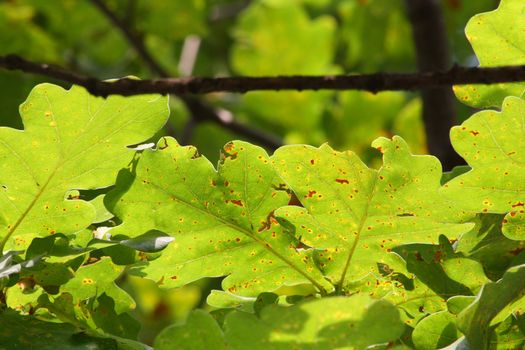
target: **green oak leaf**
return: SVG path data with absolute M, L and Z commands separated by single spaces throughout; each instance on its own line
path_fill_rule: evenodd
M 106 196 L 106 205 L 124 223 L 110 231 L 111 234 L 124 234 L 132 236 L 154 229 L 168 233 L 176 238 L 162 253 L 161 257 L 150 262 L 138 272 L 166 286 L 180 286 L 204 277 L 225 276 L 223 287 L 234 294 L 253 296 L 265 291 L 272 291 L 284 285 L 310 283 L 323 293 L 334 289 L 323 277 L 313 262 L 311 249 L 301 249 L 297 240 L 288 234 L 272 216 L 273 211 L 289 202 L 290 197 L 271 165 L 267 154 L 263 149 L 243 142 L 233 142 L 225 145 L 223 157 L 217 169 L 204 157 L 199 156 L 195 148 L 179 146 L 173 138 L 164 138 L 159 141 L 156 150 L 145 150 L 131 172 L 123 172 L 117 181 L 116 189 Z
M 479 14 L 470 19 L 465 29 L 467 38 L 470 42 L 475 52 L 481 67 L 490 67 L 510 65 L 520 65 L 525 64 L 525 40 L 523 33 L 525 26 L 525 3 L 521 0 L 502 0 L 498 8 L 493 11 Z M 501 83 L 488 85 L 463 85 L 454 87 L 457 96 L 462 102 L 475 107 L 500 107 L 506 96 L 521 96 L 525 91 L 525 83 Z
M 270 305 L 262 309 L 259 315 L 238 311 L 231 312 L 226 315 L 223 326 L 223 333 L 212 316 L 201 310 L 193 311 L 184 325 L 174 325 L 165 329 L 155 340 L 155 349 L 184 349 L 203 350 L 213 348 L 235 350 L 246 349 L 247 343 L 252 350 L 273 349 L 277 350 L 294 349 L 364 349 L 377 344 L 382 344 L 397 340 L 402 334 L 404 326 L 399 317 L 399 313 L 393 305 L 383 300 L 374 300 L 365 295 L 357 295 L 350 297 L 336 297 L 310 300 L 291 306 Z
M 272 161 L 279 174 L 295 193 L 304 207 L 290 206 L 279 209 L 274 215 L 295 231 L 295 235 L 307 246 L 323 249 L 317 256 L 318 263 L 331 281 L 341 287 L 350 282 L 359 280 L 370 274 L 379 274 L 378 265 L 400 264 L 400 256 L 391 252 L 394 247 L 411 243 L 437 243 L 440 234 L 455 237 L 468 230 L 472 225 L 454 223 L 465 218 L 466 214 L 458 210 L 437 192 L 440 186 L 441 167 L 437 159 L 430 156 L 415 156 L 410 153 L 407 145 L 399 136 L 392 139 L 379 138 L 372 145 L 384 154 L 384 165 L 378 170 L 369 168 L 352 152 L 336 152 L 327 145 L 316 148 L 309 146 L 285 146 L 275 152 Z
M 508 238 L 522 240 L 525 236 L 525 227 L 524 223 L 525 213 L 525 154 L 523 150 L 525 143 L 523 136 L 525 105 L 525 101 L 516 97 L 507 97 L 503 104 L 503 108 L 501 112 L 489 110 L 476 113 L 459 126 L 452 128 L 451 133 L 451 142 L 458 153 L 468 162 L 472 170 L 462 175 L 456 177 L 444 185 L 443 193 L 465 210 L 482 213 L 507 214 L 503 221 L 502 231 Z
M 418 350 L 429 350 L 440 349 L 451 344 L 461 337 L 461 334 L 458 330 L 456 324 L 456 317 L 447 311 L 443 311 L 429 315 L 418 323 L 412 334 L 412 339 Z
M 224 325 L 226 339 L 229 349 L 245 349 L 247 343 L 252 350 L 277 349 L 309 349 L 313 350 L 330 349 L 364 349 L 370 346 L 396 340 L 401 336 L 404 326 L 399 317 L 399 313 L 393 305 L 383 300 L 374 300 L 365 295 L 355 295 L 351 297 L 335 297 L 306 301 L 290 307 L 271 305 L 263 309 L 258 317 L 252 314 L 241 312 L 233 312 L 227 315 Z
M 485 284 L 472 304 L 459 313 L 457 325 L 459 329 L 466 337 L 471 349 L 488 349 L 490 340 L 491 326 L 502 322 L 516 310 L 521 314 L 525 305 L 524 294 L 525 296 L 525 265 L 519 265 L 508 270 L 499 281 Z
M 94 207 L 87 202 L 68 197 L 72 190 L 101 188 L 112 185 L 118 171 L 130 162 L 135 152 L 126 147 L 146 140 L 154 135 L 166 121 L 168 111 L 166 98 L 158 95 L 146 95 L 127 98 L 119 96 L 111 96 L 106 99 L 94 97 L 82 88 L 74 86 L 69 90 L 50 84 L 42 84 L 35 87 L 20 108 L 21 117 L 25 127 L 24 131 L 0 127 L 0 206 L 2 210 L 0 217 L 0 251 L 7 244 L 18 249 L 27 247 L 32 237 L 59 233 L 70 233 L 78 231 L 89 225 L 96 217 Z
M 115 284 L 115 281 L 120 275 L 125 268 L 122 266 L 118 266 L 112 263 L 110 258 L 104 256 L 102 259 L 92 264 L 82 266 L 76 271 L 75 276 L 66 283 L 60 287 L 60 292 L 71 294 L 75 305 L 87 300 L 98 297 L 104 293 L 115 301 L 115 313 L 120 314 L 134 308 L 135 304 L 132 298 Z

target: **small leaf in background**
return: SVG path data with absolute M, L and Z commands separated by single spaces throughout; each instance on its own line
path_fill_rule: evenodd
M 230 61 L 236 73 L 243 75 L 316 74 L 326 74 L 335 73 L 338 69 L 332 64 L 335 41 L 335 20 L 329 16 L 320 16 L 312 20 L 301 4 L 291 1 L 255 2 L 242 13 L 233 30 L 234 43 L 231 48 Z M 325 138 L 320 129 L 322 113 L 330 98 L 332 92 L 275 92 L 253 92 L 242 97 L 240 108 L 242 113 L 261 126 L 284 132 L 291 142 L 320 142 Z
M 104 99 L 91 96 L 83 88 L 73 87 L 69 90 L 50 84 L 41 84 L 34 88 L 26 101 L 20 108 L 23 123 L 25 127 L 24 131 L 7 128 L 0 129 L 0 181 L 1 187 L 0 205 L 3 209 L 0 220 L 0 250 L 7 243 L 7 248 L 17 244 L 10 238 L 30 234 L 42 236 L 58 233 L 71 233 L 87 227 L 95 218 L 95 208 L 88 203 L 74 198 L 67 198 L 66 194 L 74 189 L 93 189 L 112 185 L 118 171 L 132 159 L 134 151 L 127 149 L 128 145 L 136 144 L 154 135 L 167 120 L 167 98 L 156 95 L 146 95 L 127 98 L 115 95 Z M 22 248 L 27 248 L 30 242 L 26 242 Z
M 407 39 L 411 34 L 411 28 L 405 12 L 405 3 L 401 0 L 368 0 L 364 1 L 337 1 L 337 10 L 342 25 L 338 27 L 343 54 L 343 63 L 346 69 L 354 72 L 371 73 L 379 70 L 390 71 L 405 71 L 414 67 L 414 45 L 412 41 Z

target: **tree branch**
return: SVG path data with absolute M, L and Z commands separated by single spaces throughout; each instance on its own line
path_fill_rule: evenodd
M 406 0 L 408 14 L 411 24 L 419 71 L 424 72 L 446 70 L 451 66 L 447 35 L 440 0 Z M 457 123 L 455 107 L 455 98 L 451 86 L 440 86 L 438 87 L 426 87 L 421 90 L 421 95 L 423 106 L 422 116 L 424 122 L 429 153 L 438 157 L 446 170 L 465 162 L 454 150 L 450 142 L 449 133 L 450 128 Z
M 509 82 L 525 82 L 525 65 L 481 68 L 454 67 L 446 71 L 440 72 L 400 73 L 381 73 L 354 75 L 313 76 L 240 77 L 205 78 L 207 77 L 167 78 L 144 80 L 125 78 L 109 81 L 104 81 L 53 65 L 30 61 L 16 55 L 0 56 L 0 67 L 10 70 L 16 70 L 46 76 L 85 87 L 93 95 L 106 97 L 113 94 L 127 96 L 150 93 L 183 95 L 190 94 L 204 94 L 218 92 L 246 93 L 250 91 L 311 90 L 362 90 L 376 93 L 382 91 L 413 91 L 431 87 L 447 86 L 463 84 L 493 84 Z
M 226 123 L 218 114 L 213 107 L 206 104 L 194 96 L 189 96 L 183 92 L 167 91 L 162 94 L 170 93 L 177 95 L 187 107 L 190 113 L 190 117 L 197 123 L 204 121 L 211 121 L 239 134 L 247 137 L 267 148 L 274 150 L 282 145 L 282 142 L 272 135 L 251 128 L 234 121 Z M 156 75 L 165 78 L 170 76 L 169 72 L 152 56 L 146 47 L 143 40 L 142 35 L 136 32 L 122 20 L 107 6 L 103 0 L 91 0 L 92 4 L 98 8 L 100 12 L 104 14 L 113 25 L 120 30 L 123 35 L 152 72 Z M 112 93 L 105 93 L 98 89 L 101 85 L 89 85 L 95 90 L 91 90 L 86 86 L 90 92 L 95 95 L 107 96 Z M 125 85 L 129 83 L 134 84 L 133 81 L 129 81 Z

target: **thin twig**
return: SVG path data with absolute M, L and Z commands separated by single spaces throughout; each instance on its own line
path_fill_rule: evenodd
M 33 62 L 16 55 L 0 56 L 0 67 L 10 70 L 18 70 L 50 77 L 85 87 L 92 94 L 98 96 L 106 96 L 114 94 L 126 96 L 151 93 L 184 95 L 224 92 L 245 93 L 250 91 L 311 90 L 362 90 L 376 93 L 382 91 L 413 91 L 430 87 L 446 86 L 464 84 L 493 84 L 509 82 L 525 82 L 525 65 L 496 67 L 476 68 L 455 67 L 443 72 L 401 73 L 382 73 L 351 75 L 313 76 L 240 77 L 229 77 L 215 78 L 199 77 L 177 78 L 165 78 L 146 80 L 138 80 L 127 78 L 118 79 L 113 81 L 104 81 L 56 66 L 48 64 Z

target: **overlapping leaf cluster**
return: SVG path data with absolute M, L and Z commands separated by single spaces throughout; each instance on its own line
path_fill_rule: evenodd
M 519 86 L 500 86 L 497 92 L 471 95 L 476 87 L 462 87 L 457 92 L 480 100 L 480 105 L 495 105 L 501 109 L 478 112 L 451 132 L 452 144 L 469 165 L 444 174 L 436 157 L 412 154 L 402 137 L 378 138 L 371 145 L 384 158 L 379 168 L 367 166 L 353 151 L 338 152 L 326 144 L 319 147 L 300 145 L 282 147 L 271 155 L 260 147 L 237 140 L 224 145 L 217 167 L 193 147 L 180 145 L 174 138 L 164 137 L 155 144 L 146 144 L 167 120 L 167 98 L 156 96 L 94 98 L 77 86 L 68 91 L 51 84 L 37 85 L 20 109 L 25 129 L 0 128 L 0 296 L 0 346 L 77 349 L 144 349 L 148 346 L 137 341 L 140 327 L 130 313 L 136 307 L 134 298 L 125 290 L 126 281 L 148 280 L 164 288 L 178 288 L 209 278 L 221 278 L 221 284 L 206 298 L 213 311 L 191 311 L 185 323 L 168 326 L 155 340 L 155 349 L 191 348 L 196 349 L 366 349 L 439 349 L 504 349 L 525 347 L 525 252 L 525 143 L 525 101 L 519 96 L 500 98 L 521 91 Z M 477 33 L 506 33 L 496 30 L 511 10 L 521 7 L 519 0 L 505 0 L 497 11 L 475 17 L 467 29 L 483 65 L 497 62 L 485 61 L 487 34 L 480 37 L 485 45 L 476 45 Z M 502 62 L 517 62 L 523 58 L 511 50 Z

